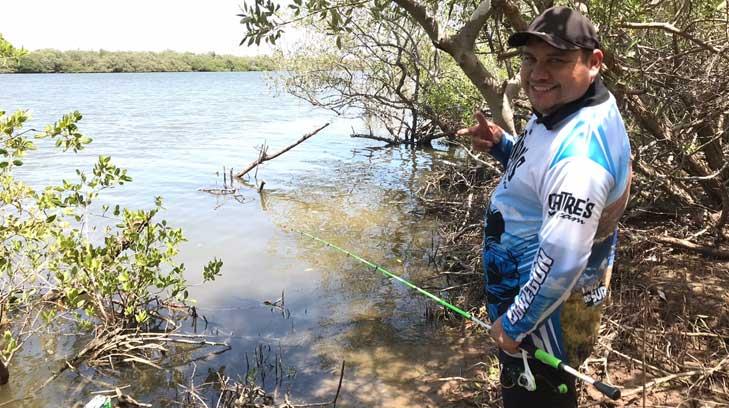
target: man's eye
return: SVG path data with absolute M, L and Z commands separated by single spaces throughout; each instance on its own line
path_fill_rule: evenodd
M 566 62 L 566 61 L 560 58 L 550 58 L 548 61 L 549 63 L 554 64 L 562 64 Z

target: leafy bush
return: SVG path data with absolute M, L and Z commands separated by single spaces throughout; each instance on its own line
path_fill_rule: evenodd
M 2 340 L 2 355 L 6 363 L 41 322 L 49 324 L 60 314 L 71 316 L 83 329 L 110 328 L 154 330 L 169 322 L 174 328 L 174 310 L 185 310 L 189 299 L 184 276 L 184 265 L 175 261 L 179 245 L 185 239 L 180 229 L 171 227 L 165 220 L 157 220 L 157 214 L 162 208 L 162 200 L 158 197 L 152 210 L 135 210 L 96 204 L 101 191 L 132 181 L 125 170 L 114 165 L 109 157 L 100 156 L 90 174 L 77 170 L 77 181 L 64 180 L 61 184 L 36 190 L 14 176 L 14 172 L 37 146 L 27 135 L 29 131 L 21 131 L 29 116 L 23 110 L 8 115 L 0 111 L 0 290 L 0 314 L 11 322 Z M 36 138 L 52 139 L 59 150 L 78 152 L 92 140 L 80 133 L 77 124 L 82 115 L 74 111 L 36 134 Z M 220 271 L 223 263 L 216 259 L 205 266 L 204 280 L 213 280 Z M 115 220 L 115 225 L 93 226 L 88 215 L 99 210 L 105 218 Z

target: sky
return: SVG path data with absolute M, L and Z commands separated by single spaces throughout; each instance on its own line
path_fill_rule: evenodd
M 0 34 L 14 46 L 34 50 L 44 48 L 71 50 L 150 51 L 172 50 L 205 53 L 212 51 L 220 54 L 245 55 L 258 55 L 270 53 L 270 48 L 238 46 L 243 36 L 243 26 L 239 24 L 238 14 L 244 0 L 27 0 L 0 0 Z

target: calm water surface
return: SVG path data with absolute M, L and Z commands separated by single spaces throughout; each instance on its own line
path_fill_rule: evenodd
M 424 262 L 436 226 L 421 217 L 411 194 L 434 159 L 447 153 L 436 151 L 415 154 L 404 149 L 377 149 L 377 142 L 347 138 L 352 129 L 363 130 L 361 121 L 335 116 L 268 88 L 262 73 L 159 73 L 151 74 L 92 74 L 0 75 L 0 110 L 29 109 L 33 117 L 28 127 L 39 128 L 76 109 L 85 115 L 79 128 L 95 142 L 78 154 L 61 154 L 44 144 L 28 158 L 19 175 L 36 187 L 74 178 L 76 167 L 89 172 L 99 154 L 109 155 L 134 178 L 132 183 L 104 193 L 103 202 L 134 208 L 151 208 L 155 196 L 163 196 L 166 210 L 161 216 L 183 229 L 188 240 L 180 249 L 198 309 L 208 322 L 198 321 L 196 331 L 233 345 L 231 351 L 189 363 L 189 358 L 203 356 L 209 349 L 171 359 L 164 370 L 125 370 L 116 375 L 95 377 L 118 386 L 131 385 L 126 391 L 138 399 L 161 407 L 193 379 L 200 384 L 218 371 L 237 379 L 249 374 L 280 395 L 289 390 L 294 400 L 310 402 L 331 400 L 335 392 L 342 360 L 348 362 L 340 402 L 342 406 L 444 406 L 435 394 L 441 384 L 431 379 L 460 374 L 483 356 L 480 344 L 432 324 L 424 319 L 425 301 L 338 253 L 289 230 L 309 231 L 421 283 L 433 273 Z M 72 333 L 67 336 L 42 336 L 32 341 L 25 354 L 14 360 L 12 384 L 0 390 L 0 402 L 25 395 L 83 345 Z M 258 179 L 267 182 L 262 194 L 241 184 L 238 197 L 211 195 L 199 189 L 223 187 L 223 169 L 241 169 L 257 157 L 256 147 L 266 142 L 274 152 L 327 122 L 333 123 L 310 140 L 258 169 Z M 68 406 L 105 387 L 70 371 L 49 386 L 27 407 Z M 216 256 L 224 261 L 222 276 L 214 282 L 200 286 L 202 265 Z M 262 303 L 280 298 L 284 293 L 286 311 L 273 310 Z M 266 362 L 253 372 L 256 356 Z M 275 377 L 282 364 L 286 376 Z M 194 332 L 190 321 L 184 330 Z

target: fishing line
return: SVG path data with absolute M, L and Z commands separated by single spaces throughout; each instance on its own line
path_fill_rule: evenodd
M 291 230 L 345 254 L 379 272 L 389 278 L 393 279 L 427 297 L 444 307 L 467 319 L 472 321 L 489 332 L 492 326 L 487 324 L 470 313 L 419 287 L 382 267 L 332 243 L 311 234 L 302 231 Z M 542 349 L 530 344 L 522 342 L 519 347 L 530 356 L 545 364 L 558 370 L 563 371 L 591 385 L 601 393 L 616 401 L 620 398 L 621 392 L 618 388 L 594 379 L 587 375 L 581 373 L 563 362 L 558 358 Z M 560 386 L 560 391 L 564 390 Z

